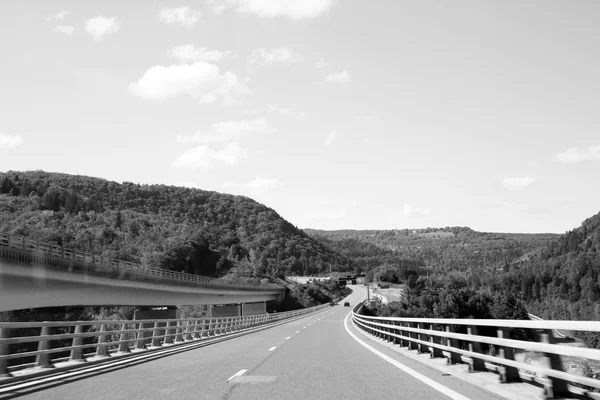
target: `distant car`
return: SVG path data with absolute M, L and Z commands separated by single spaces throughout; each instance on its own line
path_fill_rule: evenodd
M 329 306 L 334 306 L 337 304 L 333 301 L 332 300 L 329 304 L 331 305 Z
M 350 306 L 350 303 L 348 302 L 344 302 L 344 306 Z

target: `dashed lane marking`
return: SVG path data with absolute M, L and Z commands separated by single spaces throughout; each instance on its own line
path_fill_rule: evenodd
M 228 382 L 237 377 L 243 375 L 246 371 L 247 373 L 247 369 L 241 369 L 241 370 L 237 372 L 237 373 L 232 376 L 227 380 Z
M 276 346 L 271 347 L 268 351 L 270 351 L 268 352 L 275 350 L 276 348 Z
M 286 340 L 288 340 L 292 337 L 286 337 Z

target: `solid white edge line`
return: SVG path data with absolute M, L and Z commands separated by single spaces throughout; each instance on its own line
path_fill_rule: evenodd
M 267 351 L 272 351 L 276 349 L 276 346 L 274 346 L 272 347 Z
M 232 376 L 227 380 L 228 382 L 234 378 L 242 375 L 246 372 L 247 372 L 247 369 L 242 369 Z
M 383 359 L 401 370 L 431 387 L 454 400 L 470 400 L 470 399 L 452 390 L 408 367 L 368 345 L 351 332 L 348 326 L 348 319 L 352 314 L 352 310 L 344 320 L 344 326 L 348 334 L 361 345 Z

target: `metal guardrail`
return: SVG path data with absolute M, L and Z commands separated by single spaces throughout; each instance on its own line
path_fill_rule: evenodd
M 79 321 L 69 322 L 14 322 L 0 323 L 0 378 L 2 384 L 15 379 L 13 373 L 34 367 L 33 371 L 45 368 L 57 367 L 59 363 L 68 364 L 73 362 L 90 360 L 96 358 L 109 358 L 116 359 L 127 354 L 143 351 L 155 350 L 189 342 L 226 335 L 319 311 L 330 306 L 326 304 L 305 309 L 279 313 L 235 317 L 179 319 Z M 29 350 L 25 344 L 35 345 L 36 350 Z M 33 331 L 38 334 L 22 335 Z
M 568 356 L 593 361 L 600 361 L 600 350 L 555 344 L 552 332 L 558 329 L 574 331 L 600 332 L 600 321 L 557 321 L 450 319 L 376 317 L 361 315 L 364 302 L 353 309 L 353 322 L 360 328 L 373 335 L 396 344 L 425 353 L 430 353 L 431 358 L 446 357 L 449 364 L 465 362 L 469 364 L 469 371 L 488 370 L 499 373 L 501 382 L 520 381 L 531 381 L 542 384 L 547 398 L 570 394 L 600 399 L 600 380 L 586 377 L 564 371 L 561 357 Z M 515 361 L 515 350 L 520 350 L 541 353 L 545 365 L 541 366 Z M 510 339 L 509 329 L 528 329 L 534 331 L 539 342 Z M 478 335 L 478 329 L 484 328 L 496 328 L 496 337 Z M 489 351 L 489 346 L 493 346 L 496 351 Z M 575 384 L 583 386 L 578 388 Z M 484 346 L 488 351 L 483 351 Z
M 215 278 L 206 277 L 182 272 L 177 272 L 159 268 L 147 267 L 134 263 L 83 252 L 57 245 L 32 240 L 25 237 L 4 233 L 0 233 L 0 249 L 13 249 L 35 255 L 31 260 L 39 263 L 56 265 L 47 260 L 48 257 L 64 261 L 68 264 L 79 264 L 78 268 L 70 268 L 71 271 L 88 272 L 121 272 L 188 283 L 227 286 L 241 288 L 248 290 L 283 289 L 280 285 L 269 284 L 257 286 Z

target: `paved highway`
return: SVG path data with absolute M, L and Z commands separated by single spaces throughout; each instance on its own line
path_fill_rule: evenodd
M 492 394 L 388 349 L 377 341 L 368 339 L 354 328 L 348 316 L 350 307 L 336 306 L 323 312 L 239 338 L 176 354 L 117 370 L 110 370 L 80 379 L 67 379 L 49 384 L 32 391 L 12 393 L 22 399 L 33 400 L 160 399 L 221 399 L 226 400 L 303 399 L 435 399 L 478 400 L 499 398 Z M 364 290 L 352 285 L 354 292 L 347 300 L 353 305 L 364 298 Z M 357 339 L 371 347 L 366 348 Z

